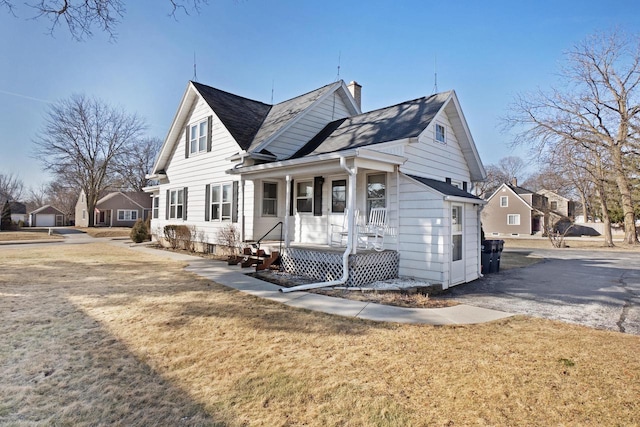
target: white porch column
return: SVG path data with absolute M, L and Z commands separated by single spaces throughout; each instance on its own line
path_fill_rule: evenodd
M 349 237 L 351 240 L 351 254 L 357 254 L 357 231 L 356 229 L 357 225 L 355 216 L 356 200 L 356 191 L 357 169 L 355 165 L 352 170 L 348 170 L 348 198 L 347 203 L 348 219 L 348 225 Z
M 239 183 L 239 194 L 238 196 L 240 204 L 239 208 L 240 234 L 240 242 L 245 242 L 245 232 L 246 234 L 245 225 L 245 181 L 241 175 Z
M 285 248 L 289 248 L 290 244 L 289 231 L 289 223 L 291 204 L 291 176 L 286 174 L 286 185 L 285 183 L 286 189 L 285 205 L 284 226 L 284 236 Z

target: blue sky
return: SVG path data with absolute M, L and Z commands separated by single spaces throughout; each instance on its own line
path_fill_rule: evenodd
M 94 96 L 146 118 L 149 135 L 164 139 L 188 81 L 194 76 L 193 63 L 196 55 L 198 81 L 243 96 L 269 103 L 274 89 L 273 101 L 279 102 L 336 80 L 339 59 L 341 79 L 357 81 L 363 86 L 363 110 L 370 110 L 431 94 L 434 88 L 434 66 L 437 62 L 437 90 L 455 89 L 484 164 L 495 163 L 507 154 L 526 156 L 526 152 L 509 150 L 510 136 L 500 133 L 499 118 L 504 115 L 515 94 L 554 84 L 564 52 L 593 32 L 609 30 L 616 26 L 633 33 L 640 32 L 640 2 L 620 0 L 613 7 L 602 1 L 415 1 L 312 1 L 210 0 L 200 13 L 178 14 L 178 21 L 168 16 L 171 9 L 168 0 L 129 1 L 123 21 L 118 25 L 116 42 L 96 30 L 94 37 L 83 42 L 73 41 L 63 26 L 49 36 L 47 20 L 27 20 L 31 12 L 19 6 L 18 19 L 0 10 L 0 173 L 15 173 L 29 186 L 37 186 L 50 179 L 33 156 L 33 139 L 41 128 L 49 104 L 78 93 Z

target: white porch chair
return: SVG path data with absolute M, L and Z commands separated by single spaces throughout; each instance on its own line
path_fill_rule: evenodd
M 379 252 L 384 250 L 384 236 L 389 233 L 388 221 L 388 217 L 386 208 L 372 208 L 369 215 L 369 219 L 367 224 L 357 226 L 358 246 L 359 248 L 368 249 L 373 249 Z
M 346 246 L 348 237 L 348 217 L 349 219 L 348 209 L 345 209 L 342 219 L 342 224 L 330 224 L 331 228 L 331 235 L 330 246 Z M 354 212 L 355 216 L 355 220 L 354 224 L 356 227 L 359 222 L 359 211 L 356 209 Z

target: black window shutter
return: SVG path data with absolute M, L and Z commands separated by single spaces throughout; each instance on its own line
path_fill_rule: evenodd
M 237 224 L 238 220 L 238 206 L 239 202 L 238 197 L 239 188 L 238 181 L 233 181 L 232 188 L 232 222 Z
M 324 178 L 320 176 L 317 177 L 314 177 L 314 186 L 313 193 L 314 205 L 313 210 L 314 212 L 314 216 L 322 216 L 322 189 Z
M 183 220 L 187 220 L 187 215 L 188 197 L 187 199 L 188 193 L 188 187 L 184 187 L 183 192 Z
M 188 158 L 189 156 L 190 149 L 189 132 L 189 128 L 188 124 L 185 128 L 185 158 Z
M 463 189 L 464 191 L 468 191 L 468 183 L 465 181 L 463 181 Z
M 210 221 L 210 184 L 205 185 L 205 221 Z
M 290 201 L 289 212 L 289 216 L 293 216 L 294 214 L 294 208 L 295 196 L 294 192 L 295 188 L 294 184 L 294 180 L 290 180 Z
M 166 190 L 166 214 L 165 219 L 169 220 L 170 202 L 170 190 Z
M 210 152 L 212 149 L 212 116 L 208 116 L 207 121 L 207 152 Z
M 447 184 L 451 184 L 452 181 L 451 178 L 447 178 L 445 179 Z

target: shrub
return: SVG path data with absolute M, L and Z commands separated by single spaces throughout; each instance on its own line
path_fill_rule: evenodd
M 189 249 L 191 245 L 190 246 L 191 236 L 191 231 L 189 227 L 184 225 L 166 225 L 164 228 L 164 236 L 167 241 L 172 249 L 178 249 L 184 244 L 185 249 Z
M 236 254 L 240 252 L 241 243 L 240 239 L 240 235 L 238 231 L 234 225 L 228 225 L 223 228 L 219 229 L 217 237 L 220 244 L 227 247 L 231 254 Z
M 138 243 L 144 242 L 149 240 L 150 236 L 149 235 L 149 229 L 147 226 L 146 222 L 139 218 L 135 223 L 132 228 L 130 233 L 130 237 L 133 242 Z
M 10 205 L 8 199 L 4 204 L 2 208 L 0 220 L 0 229 L 4 230 L 8 230 L 12 229 L 11 210 Z

